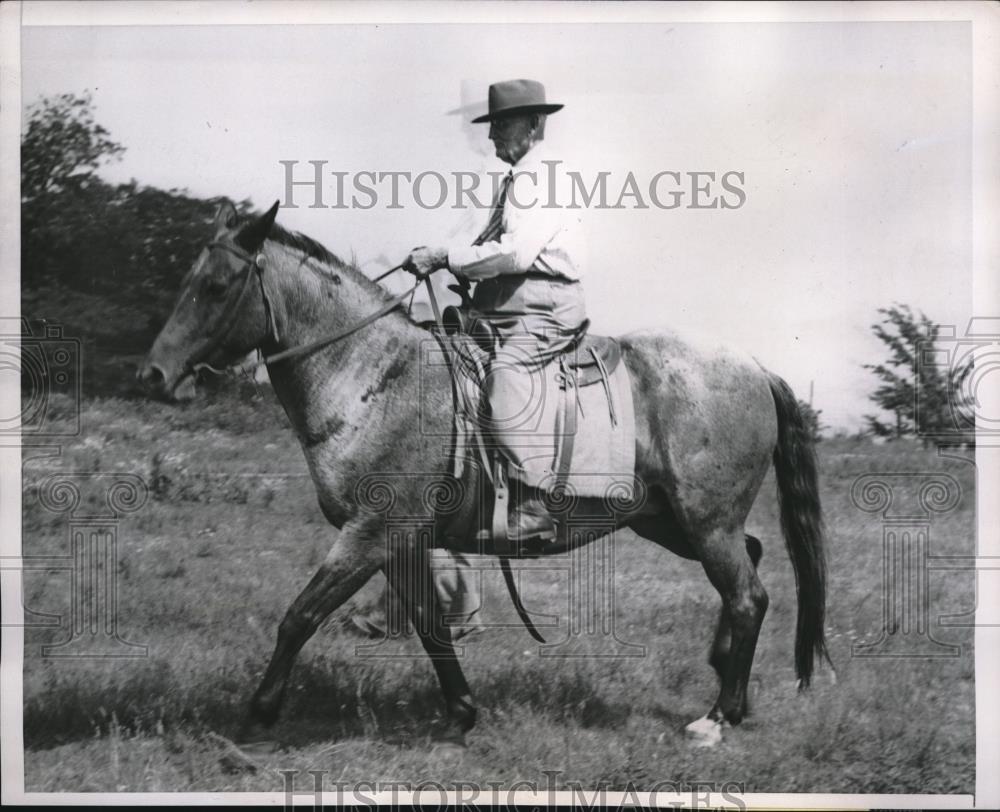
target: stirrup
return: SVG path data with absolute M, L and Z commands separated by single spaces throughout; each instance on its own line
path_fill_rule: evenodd
M 508 526 L 508 537 L 512 543 L 520 545 L 527 542 L 540 541 L 550 542 L 555 540 L 557 532 L 554 520 L 548 515 L 544 516 L 529 512 L 522 512 L 515 507 L 513 514 L 509 519 Z
M 494 554 L 507 554 L 519 557 L 526 555 L 536 555 L 547 546 L 558 539 L 558 529 L 552 517 L 543 517 L 548 520 L 536 531 L 529 526 L 527 534 L 523 531 L 518 532 L 518 517 L 532 514 L 522 514 L 515 509 L 514 516 L 508 517 L 505 539 L 505 546 L 503 550 L 497 550 L 493 533 L 488 527 L 480 527 L 475 536 L 475 541 L 481 550 L 488 550 Z

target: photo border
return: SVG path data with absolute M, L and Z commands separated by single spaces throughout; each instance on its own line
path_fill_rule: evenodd
M 490 2 L 462 5 L 442 2 L 404 3 L 231 2 L 216 0 L 198 2 L 33 2 L 0 4 L 0 195 L 0 294 L 5 302 L 20 301 L 19 211 L 20 63 L 21 26 L 74 25 L 172 25 L 536 23 L 639 23 L 969 21 L 972 26 L 973 72 L 973 315 L 989 317 L 1000 301 L 1000 184 L 998 104 L 1000 96 L 1000 6 L 988 2 L 752 3 L 707 4 Z M 975 634 L 976 714 L 976 793 L 971 795 L 900 795 L 753 793 L 742 796 L 750 808 L 764 806 L 911 807 L 917 804 L 948 808 L 996 807 L 1000 799 L 1000 707 L 994 687 L 1000 683 L 1000 626 L 978 625 Z M 2 799 L 4 804 L 283 804 L 283 793 L 25 793 L 22 724 L 23 630 L 5 623 L 21 615 L 21 585 L 3 591 L 2 682 Z M 978 556 L 1000 556 L 1000 450 L 986 447 L 976 450 Z M 0 442 L 0 556 L 20 556 L 21 449 L 16 436 Z M 980 588 L 977 616 L 1000 617 L 1000 589 Z M 19 411 L 19 388 L 5 385 L 0 391 L 3 408 L 13 415 Z M 990 403 L 1000 403 L 1000 380 L 995 374 L 990 382 Z M 517 803 L 546 802 L 547 795 L 516 794 Z M 556 802 L 572 802 L 573 793 L 555 793 Z M 312 804 L 306 796 L 295 803 Z

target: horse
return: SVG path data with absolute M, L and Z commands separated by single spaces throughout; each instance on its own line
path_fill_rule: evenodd
M 477 713 L 435 590 L 428 589 L 431 545 L 458 548 L 478 529 L 479 503 L 460 495 L 435 517 L 434 541 L 415 533 L 387 535 L 385 511 L 373 510 L 370 502 L 391 499 L 406 516 L 422 514 L 434 489 L 455 495 L 450 450 L 440 438 L 452 435 L 455 405 L 448 366 L 421 364 L 420 347 L 434 335 L 412 320 L 387 290 L 310 238 L 276 225 L 277 201 L 266 214 L 241 216 L 224 200 L 214 221 L 215 235 L 185 276 L 178 302 L 136 375 L 150 395 L 171 400 L 207 365 L 231 366 L 255 350 L 266 359 L 270 382 L 298 438 L 325 518 L 340 531 L 320 567 L 284 614 L 267 669 L 251 699 L 236 742 L 262 749 L 275 747 L 269 730 L 277 720 L 295 657 L 324 620 L 381 569 L 386 574 L 435 669 L 447 710 L 437 741 L 461 749 Z M 720 681 L 718 698 L 704 716 L 686 725 L 686 735 L 702 746 L 718 744 L 724 728 L 739 724 L 747 713 L 747 689 L 758 636 L 769 599 L 756 571 L 763 545 L 743 528 L 770 465 L 775 466 L 782 534 L 796 576 L 797 610 L 794 659 L 800 688 L 808 687 L 816 660 L 829 660 L 824 637 L 825 583 L 824 530 L 813 441 L 791 387 L 752 358 L 723 347 L 696 344 L 668 330 L 642 330 L 619 337 L 623 361 L 630 373 L 635 413 L 635 480 L 643 485 L 644 500 L 620 525 L 684 558 L 699 561 L 723 603 L 709 659 Z M 392 481 L 391 495 L 371 496 L 372 472 L 417 472 Z M 473 494 L 485 473 L 478 466 L 466 466 L 464 494 Z

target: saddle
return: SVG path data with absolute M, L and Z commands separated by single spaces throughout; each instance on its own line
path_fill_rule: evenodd
M 583 387 L 606 381 L 606 377 L 615 371 L 621 360 L 621 344 L 613 337 L 591 335 L 585 332 L 583 336 L 566 354 L 566 366 L 576 374 L 576 386 Z M 586 331 L 589 326 L 588 319 L 581 330 Z
M 579 399 L 582 395 L 575 390 L 602 383 L 610 421 L 614 427 L 619 421 L 612 392 L 611 376 L 620 364 L 622 356 L 620 343 L 612 337 L 590 335 L 588 319 L 584 321 L 569 346 L 553 363 L 557 367 L 560 384 L 555 428 L 556 442 L 553 470 L 555 489 L 564 486 L 569 476 L 577 431 Z M 482 529 L 480 539 L 489 539 L 493 548 L 501 555 L 513 555 L 506 533 L 508 488 L 506 459 L 487 450 L 478 426 L 465 422 L 460 410 L 456 410 L 456 436 L 462 436 L 479 450 L 480 461 L 486 469 L 494 491 L 494 509 L 491 527 Z M 491 358 L 499 341 L 497 332 L 488 319 L 472 310 L 448 306 L 442 315 L 442 327 L 452 341 L 471 340 Z M 454 475 L 458 478 L 461 474 L 461 463 L 456 459 Z M 480 377 L 485 373 L 484 367 L 480 367 Z
M 621 347 L 619 342 L 612 337 L 589 334 L 590 320 L 585 319 L 572 342 L 561 358 L 567 368 L 575 375 L 575 386 L 584 387 L 601 382 L 607 383 L 606 377 L 614 372 L 621 360 Z M 497 332 L 490 322 L 480 314 L 470 310 L 448 305 L 441 316 L 445 332 L 449 335 L 469 335 L 485 352 L 492 353 L 497 341 Z
M 560 392 L 556 417 L 556 451 L 553 464 L 554 488 L 564 488 L 569 480 L 581 398 L 580 388 L 603 384 L 611 426 L 620 425 L 614 404 L 622 395 L 613 396 L 611 375 L 622 364 L 621 344 L 614 338 L 589 334 L 589 320 L 585 320 L 565 352 L 556 359 Z M 544 642 L 521 603 L 509 564 L 510 558 L 537 557 L 539 550 L 518 548 L 508 536 L 508 510 L 509 490 L 506 458 L 501 454 L 489 451 L 475 421 L 469 421 L 461 406 L 459 365 L 449 363 L 456 393 L 454 475 L 457 480 L 462 477 L 464 449 L 468 444 L 475 447 L 493 493 L 492 517 L 476 535 L 479 552 L 498 555 L 510 595 L 519 616 L 531 635 L 540 642 Z M 499 343 L 498 333 L 487 318 L 471 309 L 448 306 L 441 315 L 439 325 L 446 335 L 438 337 L 446 356 L 450 357 L 453 351 L 460 355 L 462 342 L 472 342 L 491 359 Z M 565 523 L 560 523 L 555 544 L 564 547 L 568 542 Z M 482 361 L 476 361 L 479 380 L 483 381 L 485 370 Z M 630 417 L 624 415 L 625 432 L 630 430 Z M 631 410 L 630 396 L 624 408 Z

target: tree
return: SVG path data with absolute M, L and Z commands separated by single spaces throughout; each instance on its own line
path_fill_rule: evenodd
M 83 356 L 85 392 L 106 394 L 123 379 L 122 364 L 113 357 L 142 354 L 169 313 L 179 282 L 214 233 L 213 221 L 218 199 L 200 199 L 178 189 L 164 190 L 139 184 L 136 180 L 114 186 L 99 176 L 100 169 L 125 151 L 96 120 L 90 95 L 64 94 L 42 99 L 30 106 L 22 136 L 22 313 L 28 320 L 56 320 L 85 343 Z M 242 214 L 250 210 L 250 200 L 236 204 Z
M 97 176 L 98 169 L 105 163 L 119 159 L 126 149 L 111 139 L 107 130 L 95 121 L 92 97 L 86 93 L 81 96 L 66 94 L 42 98 L 28 107 L 21 145 L 21 207 L 23 276 L 29 285 L 34 280 L 55 278 L 61 280 L 76 273 L 80 258 L 80 248 L 92 243 L 92 231 L 109 202 L 113 190 Z
M 972 361 L 962 365 L 941 364 L 940 325 L 933 322 L 922 312 L 916 313 L 907 305 L 897 303 L 890 307 L 877 310 L 884 318 L 872 326 L 872 332 L 890 349 L 890 357 L 884 364 L 864 364 L 864 368 L 873 372 L 882 383 L 869 398 L 881 408 L 893 415 L 893 422 L 885 422 L 874 415 L 865 415 L 869 431 L 875 435 L 887 437 L 920 436 L 926 445 L 931 439 L 969 441 L 974 431 L 968 417 L 969 399 L 962 391 L 963 383 L 972 370 Z
M 54 285 L 98 295 L 108 295 L 147 310 L 153 298 L 174 296 L 176 284 L 211 235 L 216 201 L 194 198 L 182 190 L 164 190 L 140 185 L 137 181 L 112 186 L 97 174 L 100 168 L 126 151 L 96 119 L 91 95 L 62 94 L 41 99 L 29 107 L 26 127 L 22 136 L 22 284 L 29 288 Z M 249 200 L 237 204 L 242 213 L 249 209 Z
M 44 198 L 87 187 L 97 179 L 96 171 L 104 162 L 119 160 L 125 148 L 110 139 L 108 131 L 95 121 L 92 97 L 87 91 L 81 96 L 66 94 L 43 98 L 28 107 L 27 126 L 22 136 L 21 177 L 22 205 L 30 205 Z

